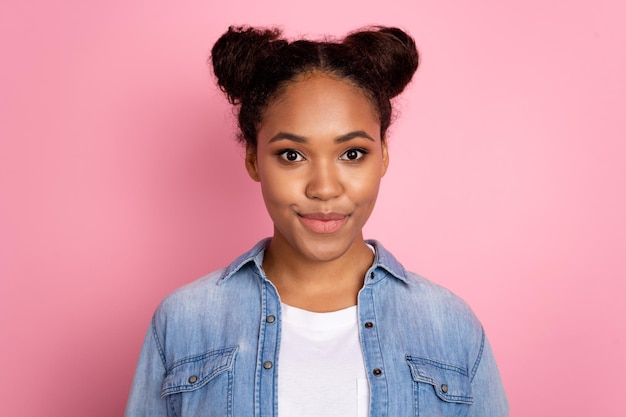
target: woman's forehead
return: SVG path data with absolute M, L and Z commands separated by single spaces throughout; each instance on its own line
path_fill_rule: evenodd
M 303 123 L 310 119 L 333 119 L 341 117 L 366 117 L 373 118 L 378 122 L 378 117 L 375 110 L 370 101 L 362 91 L 346 80 L 322 73 L 307 74 L 307 75 L 288 84 L 275 99 L 268 104 L 263 116 L 262 124 L 273 118 L 288 118 L 292 120 L 296 119 Z

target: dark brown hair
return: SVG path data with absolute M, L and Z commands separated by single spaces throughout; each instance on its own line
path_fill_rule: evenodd
M 232 104 L 239 106 L 238 120 L 240 131 L 239 140 L 256 147 L 257 130 L 264 112 L 270 101 L 280 95 L 284 88 L 298 76 L 306 72 L 319 71 L 346 80 L 361 90 L 369 99 L 379 118 L 381 126 L 381 138 L 384 138 L 392 117 L 391 99 L 401 93 L 410 81 L 418 66 L 418 53 L 413 39 L 399 28 L 378 26 L 352 32 L 339 42 L 301 40 L 289 41 L 281 37 L 281 30 L 274 28 L 230 27 L 218 40 L 212 48 L 211 59 L 218 85 Z

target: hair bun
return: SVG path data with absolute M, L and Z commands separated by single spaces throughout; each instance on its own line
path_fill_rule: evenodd
M 299 75 L 314 71 L 319 71 L 343 80 L 362 90 L 370 101 L 380 120 L 380 132 L 383 139 L 390 124 L 393 110 L 390 99 L 400 94 L 411 80 L 418 66 L 418 53 L 413 39 L 402 30 L 394 27 L 369 27 L 351 33 L 340 41 L 329 40 L 317 41 L 299 39 L 289 42 L 283 36 L 279 28 L 231 27 L 214 44 L 210 58 L 217 83 L 232 104 L 236 105 L 240 130 L 239 139 L 252 146 L 256 146 L 258 128 L 263 118 L 264 111 L 272 100 L 291 82 L 296 80 Z
M 215 43 L 211 52 L 211 59 L 214 72 L 217 78 L 217 83 L 221 90 L 225 93 L 232 104 L 239 104 L 242 98 L 250 89 L 250 84 L 259 65 L 264 60 L 274 55 L 276 51 L 286 45 L 286 41 L 279 39 L 281 32 L 278 28 L 265 28 L 237 27 L 231 26 Z
M 359 60 L 356 67 L 371 68 L 370 74 L 375 84 L 383 83 L 390 99 L 400 94 L 411 80 L 419 64 L 419 56 L 414 39 L 401 29 L 394 27 L 384 27 L 378 26 L 357 31 L 350 34 L 344 39 L 343 44 L 355 51 L 355 59 Z

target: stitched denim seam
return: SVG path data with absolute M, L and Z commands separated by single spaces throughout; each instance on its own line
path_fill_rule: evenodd
M 412 367 L 411 362 L 416 361 L 420 363 L 414 365 L 419 367 L 419 364 L 424 364 L 432 366 L 442 370 L 451 371 L 459 374 L 465 377 L 468 377 L 467 371 L 457 366 L 425 358 L 406 355 L 405 357 L 408 362 L 410 367 Z M 467 403 L 473 400 L 472 396 L 458 395 L 454 395 L 450 393 L 440 394 L 438 390 L 437 381 L 430 376 L 425 376 L 419 375 L 419 380 L 415 380 L 415 382 L 420 383 L 420 382 L 428 384 L 435 388 L 437 396 L 441 398 L 442 400 L 452 402 L 458 402 Z
M 479 364 L 481 361 L 485 345 L 485 336 L 484 327 L 483 329 L 481 325 L 482 336 L 481 340 L 481 344 L 477 358 L 471 372 L 471 377 L 470 382 L 473 382 L 474 376 L 476 375 L 478 368 Z
M 167 370 L 169 375 L 175 369 L 180 366 L 190 363 L 204 360 L 211 356 L 224 356 L 224 352 L 228 354 L 228 356 L 232 356 L 237 350 L 237 346 L 230 346 L 212 350 L 199 355 L 195 355 L 186 357 L 176 362 L 172 365 L 171 369 Z M 230 357 L 227 362 L 231 361 Z
M 454 365 L 434 360 L 422 357 L 419 357 L 410 355 L 406 355 L 406 359 L 411 361 L 415 360 L 434 366 L 438 368 L 457 372 L 464 376 L 468 376 L 467 371 L 464 369 Z
M 163 348 L 158 337 L 158 335 L 156 325 L 156 321 L 155 316 L 153 316 L 151 325 L 152 329 L 152 335 L 158 350 L 160 358 L 161 358 L 164 369 L 164 373 L 166 373 L 167 369 L 167 364 Z
M 202 361 L 216 353 L 224 357 L 224 352 L 229 352 L 226 357 L 227 358 L 224 364 L 214 369 L 210 374 L 206 375 L 200 380 L 192 384 L 177 384 L 167 388 L 162 391 L 162 396 L 170 395 L 176 393 L 193 391 L 202 387 L 211 380 L 218 375 L 229 371 L 233 366 L 233 359 L 237 351 L 237 347 L 228 347 L 214 350 L 201 355 L 186 358 L 178 362 L 168 371 L 166 375 L 171 374 L 174 370 L 176 368 L 191 362 Z
M 229 381 L 228 380 L 227 395 L 227 417 L 232 417 L 233 403 L 233 395 L 234 375 L 234 371 L 235 367 L 233 363 L 232 371 L 228 373 Z

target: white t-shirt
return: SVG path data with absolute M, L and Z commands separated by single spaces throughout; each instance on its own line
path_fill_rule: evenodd
M 282 417 L 366 417 L 369 411 L 369 390 L 359 338 L 357 310 L 356 306 L 329 313 L 316 313 L 282 304 L 282 323 L 281 340 L 278 369 L 278 415 Z

